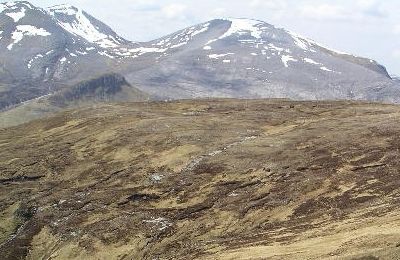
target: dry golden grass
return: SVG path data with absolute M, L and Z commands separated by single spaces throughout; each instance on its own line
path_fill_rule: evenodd
M 345 102 L 294 102 L 282 100 L 209 100 L 189 101 L 113 104 L 68 111 L 47 119 L 38 120 L 21 126 L 0 130 L 0 237 L 4 243 L 0 245 L 1 259 L 274 259 L 399 259 L 400 246 L 400 180 L 399 176 L 400 162 L 400 106 Z

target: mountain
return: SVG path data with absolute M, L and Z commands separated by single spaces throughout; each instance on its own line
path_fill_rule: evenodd
M 1 77 L 0 84 L 4 86 L 0 98 L 0 109 L 9 106 L 53 92 L 67 85 L 72 86 L 80 81 L 111 72 L 118 66 L 119 61 L 115 60 L 109 53 L 117 52 L 116 46 L 121 48 L 126 45 L 133 47 L 137 45 L 120 37 L 107 26 L 78 8 L 66 5 L 51 7 L 47 9 L 39 8 L 23 1 L 0 3 L 0 25 L 2 29 L 0 43 L 0 73 Z
M 282 97 L 296 99 L 361 99 L 379 101 L 391 101 L 398 100 L 398 89 L 394 85 L 384 67 L 372 60 L 359 57 L 331 50 L 303 37 L 260 21 L 245 19 L 218 19 L 189 28 L 152 42 L 150 45 L 165 50 L 164 57 L 160 58 L 156 64 L 138 72 L 128 73 L 127 79 L 151 93 L 165 93 L 167 97 L 176 98 L 190 98 L 211 96 L 248 98 L 261 97 Z M 171 46 L 177 46 L 177 49 L 171 50 Z
M 105 24 L 101 22 L 82 10 L 77 8 L 73 6 L 64 4 L 65 5 L 59 5 L 47 8 L 48 13 L 56 20 L 58 24 L 68 32 L 74 35 L 82 38 L 103 48 L 117 47 L 123 44 L 129 44 L 129 42 L 118 35 L 109 27 Z
M 90 108 L 70 110 L 52 117 L 0 131 L 0 259 L 270 259 L 341 259 L 354 260 L 399 259 L 400 251 L 400 173 L 399 106 L 348 102 L 298 102 L 279 100 L 187 100 L 183 101 L 105 104 Z
M 121 37 L 108 26 L 84 11 L 71 5 L 60 5 L 42 9 L 24 1 L 17 1 L 0 4 L 0 96 L 0 109 L 7 110 L 41 96 L 51 94 L 67 87 L 72 87 L 80 82 L 110 73 L 120 74 L 132 85 L 154 97 L 165 99 L 198 98 L 207 97 L 262 98 L 274 97 L 300 100 L 351 99 L 390 102 L 400 102 L 399 83 L 390 78 L 384 67 L 372 60 L 328 49 L 313 41 L 261 21 L 246 19 L 219 19 L 193 26 L 153 41 L 141 43 L 129 41 Z

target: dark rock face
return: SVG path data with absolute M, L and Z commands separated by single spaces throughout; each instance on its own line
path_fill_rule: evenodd
M 130 86 L 123 76 L 116 74 L 108 74 L 94 79 L 85 81 L 74 86 L 61 91 L 55 95 L 52 96 L 48 99 L 54 104 L 61 105 L 70 102 L 77 101 L 83 99 L 87 100 L 88 99 L 99 101 L 107 101 L 113 98 L 111 97 L 121 91 L 124 86 Z
M 400 83 L 400 77 L 393 75 L 391 76 L 394 81 Z
M 130 85 L 122 75 L 114 73 L 108 73 L 92 79 L 81 82 L 72 86 L 65 86 L 61 89 L 23 103 L 13 108 L 2 112 L 0 118 L 0 128 L 12 126 L 28 122 L 32 120 L 52 115 L 65 109 L 94 106 L 100 103 L 106 103 L 134 101 L 146 101 L 150 99 L 149 95 Z

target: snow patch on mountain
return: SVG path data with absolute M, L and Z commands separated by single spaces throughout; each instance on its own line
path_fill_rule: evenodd
M 290 61 L 297 62 L 298 60 L 289 55 L 283 55 L 282 54 L 281 59 L 285 67 L 288 68 L 289 66 L 288 62 Z
M 231 36 L 235 34 L 242 35 L 249 33 L 253 38 L 260 39 L 262 34 L 263 33 L 261 29 L 256 26 L 262 23 L 262 22 L 254 20 L 248 19 L 243 19 L 238 18 L 234 19 L 225 19 L 231 22 L 231 25 L 228 31 L 218 39 L 222 39 Z
M 225 38 L 229 37 L 233 35 L 239 35 L 239 36 L 248 34 L 252 37 L 256 39 L 261 39 L 262 37 L 261 36 L 263 32 L 261 28 L 257 27 L 257 25 L 259 25 L 263 23 L 263 22 L 255 20 L 248 19 L 242 18 L 230 18 L 226 19 L 222 19 L 231 23 L 230 28 L 221 36 L 216 39 L 212 39 L 205 44 L 206 47 L 212 43 Z
M 172 48 L 177 48 L 185 45 L 189 42 L 187 41 L 183 41 L 185 42 L 181 42 L 173 45 L 168 48 L 174 49 Z
M 209 29 L 209 25 L 211 24 L 207 23 L 203 26 L 204 27 L 198 29 L 191 32 L 190 33 L 192 38 L 197 35 L 201 33 L 205 32 Z
M 0 3 L 0 13 L 1 13 L 7 9 L 13 9 L 13 10 L 18 8 L 18 7 L 15 2 L 9 1 L 11 2 Z
M 297 46 L 304 50 L 307 50 L 315 53 L 317 51 L 311 47 L 319 47 L 335 53 L 341 55 L 346 55 L 355 57 L 359 57 L 358 56 L 341 51 L 328 47 L 320 43 L 308 38 L 295 33 L 287 30 L 283 30 L 286 32 L 291 35 L 294 41 Z
M 105 51 L 100 51 L 97 53 L 103 56 L 105 56 L 112 59 L 116 58 L 112 55 L 111 55 Z
M 211 54 L 207 56 L 211 59 L 220 59 L 218 58 L 224 57 L 230 55 L 234 55 L 234 53 L 228 53 L 224 54 Z
M 193 26 L 186 29 L 185 29 L 171 38 L 172 37 L 165 38 L 156 43 L 152 44 L 152 46 L 159 46 L 163 48 L 161 49 L 173 49 L 184 46 L 194 39 L 194 37 L 198 35 L 207 31 L 208 31 L 210 23 L 205 23 L 205 24 L 198 26 Z
M 75 9 L 78 9 L 68 4 L 60 4 L 62 5 L 57 5 L 49 8 L 48 10 L 51 15 L 54 15 L 56 13 L 62 13 L 66 15 L 72 16 L 76 14 L 77 10 Z
M 148 53 L 164 53 L 167 49 L 160 48 L 154 47 L 140 47 L 136 48 L 121 48 L 117 49 L 114 53 L 119 56 L 126 57 L 135 58 Z
M 263 48 L 268 49 L 269 49 L 280 52 L 284 51 L 284 49 L 276 46 L 272 43 L 271 43 L 266 47 Z
M 86 15 L 82 10 L 69 5 L 59 5 L 48 8 L 48 13 L 54 17 L 58 14 L 69 16 L 73 18 L 70 22 L 60 21 L 62 20 L 57 20 L 58 24 L 71 34 L 81 37 L 92 43 L 96 44 L 103 48 L 114 48 L 119 46 L 120 42 L 111 35 L 107 35 L 99 31 L 91 22 Z
M 89 54 L 85 51 L 76 50 L 76 53 L 83 56 Z
M 319 68 L 321 69 L 321 70 L 329 72 L 335 72 L 333 70 L 326 68 L 328 67 L 323 66 Z
M 10 17 L 15 21 L 13 22 L 17 22 L 24 17 L 25 17 L 25 14 L 26 10 L 23 6 L 19 11 L 15 12 L 9 12 L 5 14 Z
M 28 68 L 30 69 L 32 65 L 32 63 L 36 60 L 40 58 L 41 58 L 45 57 L 41 54 L 38 54 L 30 60 L 29 61 L 27 65 Z
M 167 37 L 169 38 L 163 39 L 157 43 L 151 45 L 156 46 L 161 46 L 169 43 L 171 39 L 172 38 Z
M 315 50 L 311 48 L 316 46 L 327 50 L 341 55 L 347 55 L 356 57 L 356 56 L 351 54 L 333 49 L 323 45 L 324 44 L 319 43 L 315 41 L 299 35 L 295 33 L 285 30 L 287 32 L 291 35 L 294 40 L 296 45 L 301 48 L 305 50 L 308 50 L 312 52 L 316 52 Z
M 66 57 L 62 57 L 60 60 L 61 64 L 66 62 L 67 60 L 67 58 Z
M 293 39 L 296 46 L 306 51 L 311 51 L 315 52 L 311 48 L 312 45 L 310 41 L 303 37 L 293 32 L 286 30 L 285 30 L 292 38 Z
M 322 64 L 317 62 L 310 58 L 304 58 L 303 60 L 307 63 L 317 65 L 322 65 Z
M 158 48 L 154 48 L 138 47 L 140 48 L 129 49 L 129 52 L 134 53 L 141 55 L 147 53 L 158 53 L 167 51 L 164 49 Z
M 55 52 L 55 50 L 50 50 L 43 54 L 44 53 L 39 53 L 37 54 L 32 58 L 28 61 L 27 65 L 28 69 L 32 69 L 31 68 L 34 64 L 34 63 L 39 61 L 43 58 Z
M 0 3 L 0 13 L 4 12 L 4 10 L 8 8 L 6 5 L 6 3 Z
M 8 48 L 6 49 L 10 50 L 12 49 L 14 45 L 21 41 L 25 36 L 43 36 L 43 37 L 51 35 L 51 33 L 47 32 L 45 29 L 36 27 L 31 25 L 18 25 L 15 30 L 12 34 L 11 39 L 14 41 L 6 47 Z

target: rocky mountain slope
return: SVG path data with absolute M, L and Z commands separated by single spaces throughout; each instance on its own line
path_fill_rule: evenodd
M 398 95 L 398 89 L 390 78 L 384 67 L 372 60 L 338 52 L 323 47 L 312 41 L 285 30 L 260 21 L 245 19 L 220 19 L 191 27 L 153 42 L 151 46 L 156 46 L 165 51 L 165 55 L 156 65 L 128 75 L 127 78 L 150 93 L 166 93 L 166 96 L 175 98 L 184 97 L 188 98 L 213 96 L 234 97 L 281 97 L 297 99 L 359 99 L 389 101 L 395 101 Z M 175 51 L 168 50 L 169 46 L 178 46 Z
M 44 120 L 39 120 L 17 127 L 0 130 L 0 254 L 3 259 L 278 259 L 399 259 L 400 253 L 399 170 L 399 152 L 400 110 L 398 106 L 347 102 L 296 102 L 280 100 L 210 100 L 149 103 L 131 103 L 99 106 L 94 108 L 69 111 Z
M 34 98 L 50 93 L 66 86 L 72 86 L 80 81 L 85 80 L 113 71 L 113 68 L 118 67 L 118 61 L 114 60 L 107 52 L 117 46 L 121 47 L 127 44 L 135 45 L 121 38 L 107 26 L 81 10 L 73 7 L 64 5 L 44 9 L 36 7 L 27 2 L 19 1 L 0 4 L 0 26 L 1 30 L 0 47 L 1 71 L 1 82 L 3 86 L 0 97 L 0 107 L 4 108 Z
M 73 86 L 81 81 L 112 72 L 122 74 L 133 85 L 140 87 L 142 91 L 165 98 L 230 97 L 244 98 L 267 97 L 283 97 L 295 99 L 362 99 L 375 101 L 396 102 L 400 100 L 398 83 L 390 79 L 384 67 L 375 61 L 331 50 L 303 37 L 260 21 L 245 19 L 219 19 L 193 26 L 175 33 L 147 43 L 134 43 L 120 37 L 109 27 L 82 10 L 69 5 L 54 6 L 45 9 L 36 7 L 24 1 L 0 3 L 0 108 L 5 109 L 40 96 L 52 93 L 66 86 Z

